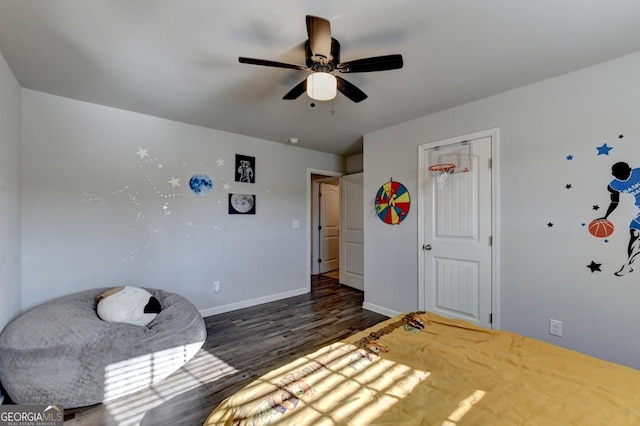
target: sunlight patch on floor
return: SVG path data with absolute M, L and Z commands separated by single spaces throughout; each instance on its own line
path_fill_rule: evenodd
M 109 400 L 124 394 L 130 393 L 144 388 L 165 378 L 182 366 L 197 353 L 200 347 L 200 342 L 176 347 L 139 356 L 110 364 L 105 367 L 104 378 L 104 400 Z
M 124 389 L 140 389 L 142 385 L 145 389 L 123 397 L 104 402 L 105 408 L 111 417 L 121 426 L 139 425 L 146 412 L 183 393 L 239 371 L 206 351 L 202 351 L 168 378 L 155 383 L 159 377 L 165 378 L 169 369 L 175 370 L 176 357 L 184 356 L 186 360 L 193 355 L 193 350 L 198 351 L 200 345 L 186 345 L 178 348 L 138 357 L 111 365 L 105 370 L 105 396 Z

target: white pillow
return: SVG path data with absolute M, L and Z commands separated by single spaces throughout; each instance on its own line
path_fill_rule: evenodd
M 141 288 L 135 287 L 125 286 L 108 291 L 98 297 L 97 314 L 103 320 L 109 322 L 118 322 L 136 325 L 145 326 L 151 322 L 157 315 L 157 313 L 144 313 L 145 307 L 153 296 L 147 291 Z

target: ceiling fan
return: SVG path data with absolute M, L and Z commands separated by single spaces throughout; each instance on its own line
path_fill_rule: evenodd
M 306 92 L 309 97 L 316 100 L 330 100 L 334 98 L 338 91 L 354 102 L 360 102 L 366 99 L 367 95 L 356 86 L 332 72 L 347 73 L 371 72 L 398 69 L 403 68 L 403 60 L 401 54 L 396 54 L 366 58 L 345 62 L 340 62 L 340 42 L 331 36 L 330 22 L 326 19 L 316 16 L 306 15 L 306 23 L 308 38 L 305 43 L 306 65 L 300 65 L 268 60 L 243 57 L 239 57 L 239 62 L 243 63 L 311 72 L 307 79 L 303 80 L 286 94 L 282 99 L 293 100 Z

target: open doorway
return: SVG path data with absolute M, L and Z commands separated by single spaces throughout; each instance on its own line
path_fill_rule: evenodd
M 311 217 L 311 246 L 310 255 L 311 275 L 327 275 L 339 279 L 340 255 L 340 182 L 338 177 L 324 174 L 311 173 L 311 203 L 310 207 Z
M 364 292 L 364 274 L 363 183 L 363 172 L 357 172 L 345 175 L 342 173 L 308 169 L 307 218 L 307 248 L 309 271 L 309 287 L 311 291 L 311 277 L 322 275 L 337 279 L 342 284 Z M 326 212 L 322 215 L 321 199 L 325 201 L 331 199 L 330 208 L 333 212 L 329 218 Z M 327 188 L 331 193 L 331 197 L 327 196 Z M 318 195 L 323 191 L 323 196 Z

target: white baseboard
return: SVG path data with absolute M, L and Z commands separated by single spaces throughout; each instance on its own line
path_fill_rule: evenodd
M 401 314 L 401 312 L 394 311 L 381 306 L 380 306 L 366 302 L 363 303 L 363 308 L 386 316 L 391 318 Z
M 199 311 L 203 318 L 205 317 L 224 313 L 261 304 L 279 300 L 304 294 L 309 293 L 309 288 L 302 288 L 287 292 L 246 300 L 226 305 L 203 309 Z

